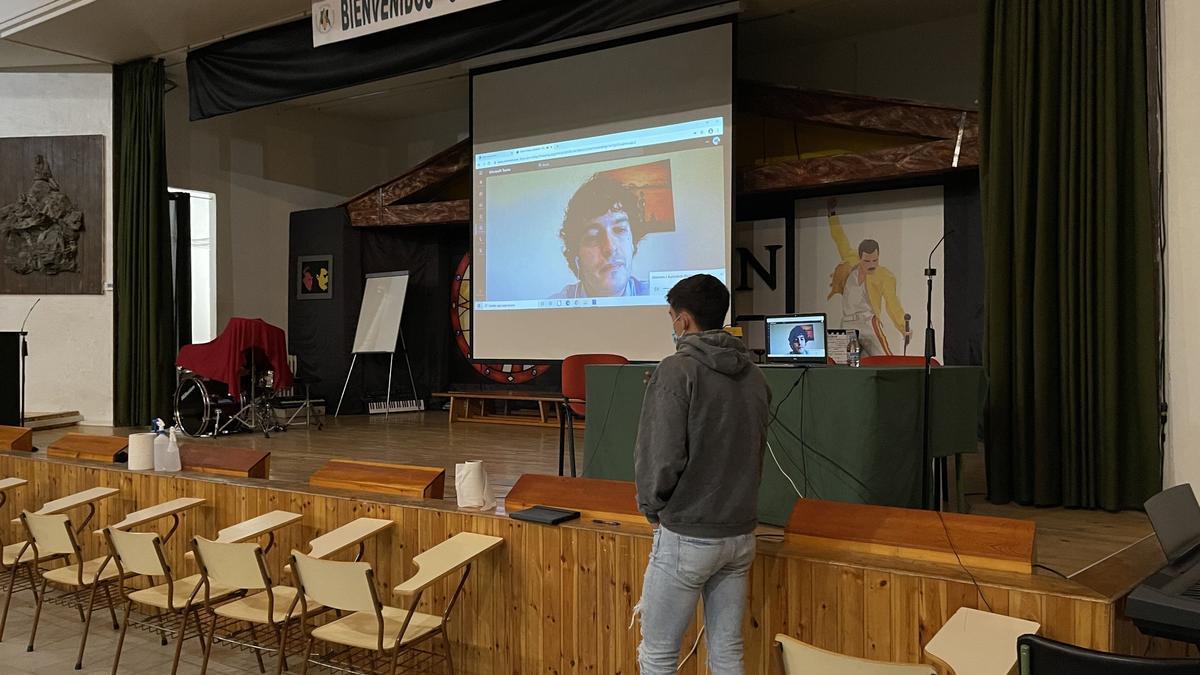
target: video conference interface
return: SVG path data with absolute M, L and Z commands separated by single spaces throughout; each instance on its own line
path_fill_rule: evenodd
M 767 332 L 767 358 L 777 360 L 824 360 L 826 356 L 826 317 L 822 313 L 817 315 L 772 317 L 766 318 Z

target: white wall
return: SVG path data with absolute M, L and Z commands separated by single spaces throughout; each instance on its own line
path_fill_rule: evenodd
M 286 330 L 289 270 L 288 251 L 289 214 L 294 211 L 335 206 L 351 196 L 390 179 L 457 140 L 460 125 L 465 133 L 465 111 L 400 121 L 377 122 L 278 105 L 194 122 L 188 120 L 186 77 L 181 68 L 167 70 L 179 87 L 166 95 L 166 111 L 168 180 L 171 186 L 215 193 L 217 217 L 217 331 L 222 330 L 231 316 L 259 318 Z
M 763 52 L 742 46 L 743 55 L 738 62 L 738 77 L 782 85 L 787 84 L 805 88 L 834 90 L 876 97 L 902 98 L 965 108 L 977 108 L 982 62 L 978 14 L 971 14 L 825 41 L 797 43 L 787 49 Z
M 111 72 L 107 67 L 62 72 L 0 72 L 0 136 L 99 135 L 105 136 L 104 185 L 105 293 L 101 295 L 45 295 L 28 322 L 30 349 L 28 361 L 26 408 L 28 412 L 54 412 L 77 409 L 89 423 L 109 424 L 113 416 L 113 309 L 110 285 L 112 278 L 112 127 Z M 0 294 L 0 329 L 17 329 L 35 297 Z
M 1196 123 L 1200 105 L 1200 43 L 1195 37 L 1200 31 L 1200 3 L 1190 0 L 1163 0 L 1162 57 L 1163 77 L 1166 238 L 1167 242 L 1166 284 L 1168 309 L 1166 315 L 1169 422 L 1164 477 L 1164 486 L 1190 482 L 1200 490 L 1200 416 L 1195 414 L 1200 407 L 1200 313 L 1196 313 L 1194 296 L 1200 285 L 1200 266 L 1195 263 L 1200 254 L 1200 194 L 1194 187 L 1200 180 L 1200 124 Z

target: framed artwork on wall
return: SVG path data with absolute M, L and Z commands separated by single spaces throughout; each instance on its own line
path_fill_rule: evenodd
M 296 266 L 296 299 L 301 300 L 333 299 L 333 255 L 313 255 L 311 256 L 298 256 Z
M 97 294 L 103 292 L 105 245 L 104 237 L 105 219 L 104 186 L 105 174 L 104 137 L 99 135 L 0 138 L 0 293 L 41 295 L 54 294 Z

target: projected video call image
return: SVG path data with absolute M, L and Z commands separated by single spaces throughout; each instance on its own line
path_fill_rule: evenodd
M 819 316 L 811 319 L 785 320 L 768 320 L 768 356 L 788 358 L 809 357 L 822 357 L 826 356 L 825 336 L 825 327 Z
M 702 271 L 724 277 L 726 214 L 723 192 L 710 187 L 724 182 L 724 150 L 706 138 L 682 150 L 626 159 L 597 161 L 493 176 L 486 179 L 486 222 L 484 284 L 475 286 L 485 304 L 476 309 L 496 308 L 489 303 L 520 302 L 523 308 L 548 308 L 568 306 L 665 304 L 665 293 L 678 280 Z

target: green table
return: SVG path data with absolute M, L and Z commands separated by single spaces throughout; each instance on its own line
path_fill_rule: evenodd
M 805 368 L 764 366 L 763 370 L 772 393 L 772 420 L 767 437 L 778 463 L 765 454 L 759 504 L 760 521 L 775 525 L 784 525 L 797 496 L 787 477 L 808 497 L 893 506 L 920 507 L 921 499 L 922 409 L 922 369 L 909 367 L 853 368 L 842 366 Z M 633 480 L 633 450 L 645 387 L 655 365 L 587 366 L 587 413 L 583 473 L 586 477 Z M 939 458 L 976 451 L 980 416 L 986 392 L 983 368 L 944 366 L 931 370 L 932 455 Z M 757 448 L 746 448 L 748 463 L 756 460 Z

